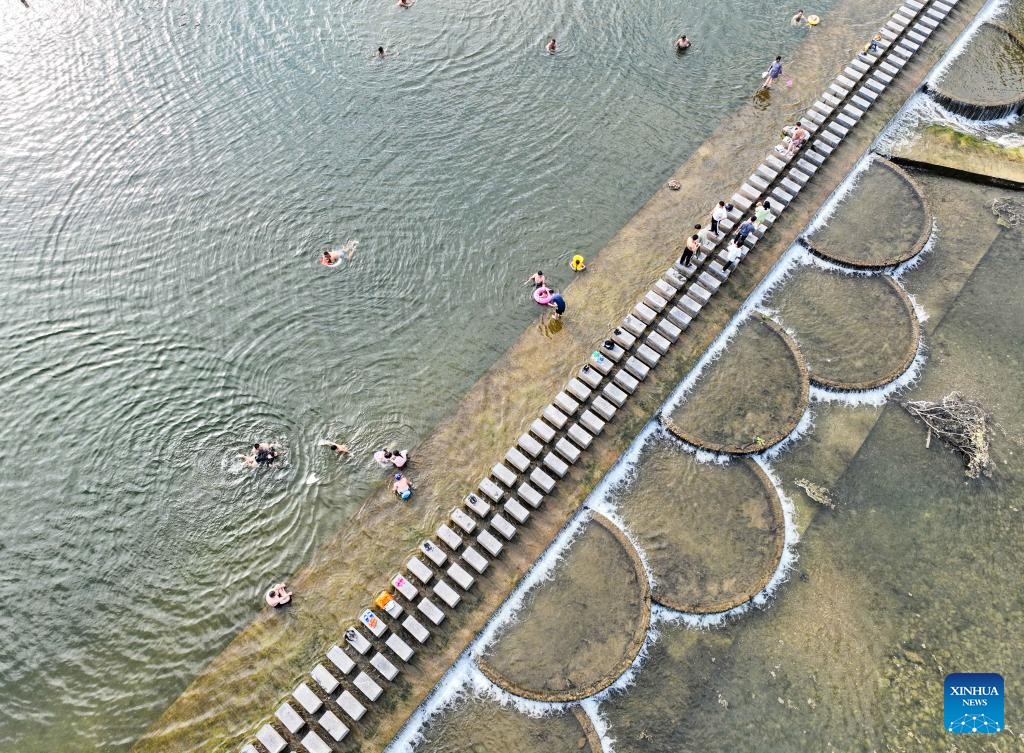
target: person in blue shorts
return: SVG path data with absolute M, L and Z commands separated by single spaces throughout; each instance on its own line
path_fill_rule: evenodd
M 413 493 L 412 486 L 408 479 L 399 473 L 394 475 L 393 491 L 399 499 L 406 501 L 410 499 Z
M 781 56 L 777 56 L 767 71 L 764 82 L 763 87 L 768 89 L 772 88 L 776 81 L 782 73 L 783 69 L 782 60 Z
M 547 305 L 555 310 L 553 317 L 555 319 L 559 319 L 566 309 L 566 304 L 561 294 L 553 291 L 551 297 Z

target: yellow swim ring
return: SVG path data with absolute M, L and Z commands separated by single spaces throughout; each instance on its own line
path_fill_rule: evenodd
M 810 15 L 807 19 L 807 24 L 810 26 L 815 26 L 819 24 L 820 20 L 819 16 L 815 15 Z
M 572 257 L 570 264 L 570 268 L 574 271 L 580 271 L 585 269 L 585 261 L 582 255 L 577 254 Z

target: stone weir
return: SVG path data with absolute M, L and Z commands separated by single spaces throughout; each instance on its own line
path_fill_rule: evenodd
M 854 56 L 800 118 L 811 135 L 803 144 L 778 144 L 731 196 L 732 211 L 687 267 L 677 262 L 666 269 L 619 322 L 595 341 L 575 347 L 591 354 L 475 485 L 448 498 L 461 500 L 428 528 L 409 531 L 416 545 L 386 580 L 362 585 L 365 592 L 379 594 L 347 626 L 336 613 L 302 615 L 324 629 L 292 649 L 287 628 L 275 628 L 267 618 L 242 634 L 136 746 L 136 750 L 229 750 L 241 744 L 243 753 L 381 750 L 476 634 L 635 434 L 765 274 L 891 116 L 979 5 L 981 0 L 906 0 L 881 27 L 878 48 Z M 249 740 L 212 738 L 217 722 L 267 695 L 252 682 L 266 667 L 287 667 L 272 676 L 291 690 L 268 709 L 267 720 L 249 727 Z M 772 208 L 731 256 L 726 248 L 727 235 L 766 199 Z M 463 458 L 454 453 L 432 481 L 439 491 L 452 489 L 440 476 L 464 477 Z M 346 580 L 373 580 L 364 563 L 353 562 Z M 832 40 L 841 50 L 862 46 L 850 33 Z M 675 247 L 684 228 L 676 217 L 668 229 L 676 240 L 659 239 Z M 235 670 L 233 688 L 216 684 L 230 668 Z M 301 575 L 294 582 L 301 611 L 305 582 Z M 290 668 L 308 661 L 305 678 L 292 675 Z M 940 38 L 931 51 L 918 52 L 933 37 Z M 479 415 L 485 405 L 461 406 Z M 677 173 L 684 185 L 696 173 Z M 558 378 L 538 367 L 541 376 Z

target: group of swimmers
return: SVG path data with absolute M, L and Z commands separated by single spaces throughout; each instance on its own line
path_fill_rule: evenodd
M 544 272 L 539 270 L 524 281 L 524 285 L 534 285 L 533 299 L 537 303 L 553 309 L 552 319 L 560 319 L 566 310 L 566 303 L 563 296 L 556 290 L 548 286 Z M 575 254 L 570 261 L 570 269 L 577 273 L 586 270 L 585 258 L 579 254 Z

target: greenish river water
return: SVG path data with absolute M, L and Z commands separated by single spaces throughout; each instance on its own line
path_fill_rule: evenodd
M 412 447 L 538 313 L 519 282 L 539 266 L 564 285 L 571 251 L 593 255 L 728 113 L 748 96 L 767 58 L 796 44 L 803 35 L 768 1 L 703 0 L 684 6 L 653 0 L 586 5 L 562 0 L 487 5 L 424 0 L 408 11 L 386 2 L 298 4 L 269 0 L 215 3 L 34 1 L 0 6 L 0 202 L 2 442 L 0 572 L 0 632 L 6 640 L 0 670 L 0 750 L 123 750 L 262 605 L 262 588 L 294 571 L 381 478 L 368 454 L 386 442 Z M 269 473 L 243 470 L 236 453 L 258 439 L 278 441 L 287 449 L 286 463 Z M 353 262 L 328 270 L 314 261 L 323 249 L 359 240 Z M 340 463 L 316 445 L 325 436 L 349 442 L 357 455 Z M 697 42 L 683 59 L 671 52 L 671 41 L 683 30 Z M 552 33 L 563 48 L 553 59 L 541 51 Z M 378 43 L 390 50 L 384 61 L 370 59 Z

